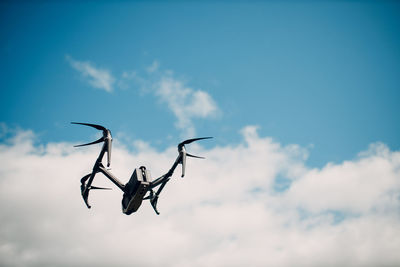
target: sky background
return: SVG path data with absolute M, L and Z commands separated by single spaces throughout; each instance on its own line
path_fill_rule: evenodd
M 0 173 L 1 207 L 4 212 L 0 217 L 0 265 L 15 266 L 94 265 L 115 263 L 125 267 L 132 262 L 142 266 L 236 266 L 294 265 L 315 266 L 399 265 L 400 224 L 400 107 L 400 3 L 393 1 L 119 1 L 35 1 L 1 1 L 0 7 L 0 157 L 5 167 Z M 111 129 L 114 139 L 113 170 L 124 182 L 136 166 L 147 165 L 156 177 L 165 172 L 176 157 L 175 145 L 186 138 L 211 136 L 215 138 L 189 148 L 208 159 L 204 161 L 190 161 L 187 176 L 194 177 L 169 184 L 160 216 L 156 217 L 147 203 L 143 204 L 144 214 L 120 215 L 120 192 L 93 194 L 92 205 L 98 207 L 87 212 L 79 195 L 79 179 L 89 171 L 100 147 L 73 149 L 72 145 L 94 140 L 98 135 L 94 129 L 70 124 L 71 121 L 97 123 Z M 139 230 L 145 228 L 150 238 L 139 237 L 139 243 L 149 245 L 170 242 L 169 247 L 156 259 L 145 259 L 146 251 L 135 245 L 138 252 L 124 258 L 127 246 Z M 164 248 L 160 245 L 153 245 L 157 252 Z M 183 245 L 185 254 L 176 253 Z M 63 259 L 60 251 L 69 251 Z M 205 218 L 215 218 L 212 223 Z
M 153 83 L 159 79 L 160 73 L 173 72 L 173 78 L 190 88 L 207 92 L 214 100 L 220 112 L 212 119 L 196 121 L 198 134 L 214 135 L 216 144 L 228 144 L 239 140 L 238 130 L 247 125 L 259 125 L 262 134 L 273 138 L 284 144 L 312 145 L 308 164 L 321 167 L 327 162 L 353 158 L 371 142 L 382 141 L 393 149 L 399 149 L 399 99 L 400 61 L 399 4 L 395 2 L 369 1 L 345 2 L 318 1 L 216 2 L 197 3 L 193 2 L 104 2 L 52 3 L 41 1 L 35 3 L 1 3 L 1 116 L 1 121 L 10 125 L 31 129 L 40 134 L 40 140 L 44 142 L 82 139 L 81 130 L 67 124 L 73 120 L 101 123 L 115 131 L 122 131 L 132 136 L 154 143 L 159 139 L 160 146 L 177 142 L 177 137 L 167 143 L 166 136 L 178 137 L 181 131 L 174 126 L 175 115 L 158 98 L 141 90 L 141 85 L 132 79 L 123 79 L 123 73 L 136 72 L 139 77 Z M 88 84 L 89 79 L 72 67 L 66 56 L 107 72 L 113 80 L 111 93 Z M 145 70 L 155 62 L 159 64 L 158 74 L 149 75 Z

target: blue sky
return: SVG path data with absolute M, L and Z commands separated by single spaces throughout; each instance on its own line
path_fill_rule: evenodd
M 0 5 L 0 193 L 0 265 L 11 266 L 260 266 L 400 266 L 400 261 L 400 124 L 399 117 L 400 51 L 400 2 L 390 1 L 112 1 L 2 1 Z M 102 124 L 113 132 L 112 173 L 126 183 L 134 168 L 145 164 L 155 179 L 166 172 L 177 157 L 176 144 L 183 139 L 200 136 L 212 136 L 216 138 L 186 146 L 190 153 L 205 156 L 206 160 L 188 159 L 185 179 L 181 179 L 178 169 L 161 196 L 158 205 L 161 215 L 157 216 L 146 201 L 136 214 L 128 216 L 121 213 L 121 192 L 98 173 L 95 186 L 114 187 L 111 191 L 90 193 L 91 210 L 86 209 L 80 194 L 80 178 L 90 172 L 101 145 L 77 148 L 72 145 L 95 140 L 99 133 L 91 128 L 69 124 L 73 121 Z
M 399 149 L 399 105 L 400 58 L 399 3 L 387 1 L 303 1 L 229 2 L 225 1 L 200 3 L 192 2 L 106 2 L 53 3 L 40 1 L 36 3 L 1 3 L 1 29 L 0 66 L 2 70 L 0 120 L 8 125 L 31 129 L 39 133 L 41 142 L 83 139 L 82 130 L 69 125 L 69 121 L 84 121 L 104 124 L 115 132 L 122 131 L 131 136 L 162 146 L 178 141 L 181 130 L 174 126 L 175 116 L 153 95 L 141 92 L 139 84 L 130 80 L 125 88 L 120 88 L 116 82 L 112 93 L 93 88 L 69 63 L 66 56 L 82 62 L 90 62 L 94 67 L 107 70 L 118 81 L 124 72 L 136 71 L 141 77 L 147 76 L 145 69 L 158 61 L 160 71 L 173 71 L 174 79 L 184 82 L 185 86 L 207 92 L 214 100 L 220 111 L 218 117 L 194 119 L 198 135 L 214 135 L 216 144 L 222 145 L 240 141 L 239 130 L 247 125 L 259 125 L 261 135 L 272 137 L 284 144 L 298 144 L 310 148 L 309 165 L 320 166 L 330 161 L 338 162 L 352 158 L 372 142 L 381 141 L 393 149 Z

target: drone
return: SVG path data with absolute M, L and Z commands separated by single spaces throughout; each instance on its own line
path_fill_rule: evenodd
M 134 169 L 129 181 L 125 185 L 109 171 L 111 160 L 112 136 L 110 130 L 100 125 L 76 122 L 70 122 L 73 124 L 83 125 L 95 128 L 96 129 L 102 131 L 103 135 L 100 139 L 89 143 L 73 146 L 76 147 L 87 146 L 103 142 L 103 145 L 99 155 L 95 162 L 91 173 L 88 174 L 81 178 L 81 194 L 86 205 L 90 210 L 91 206 L 89 204 L 88 199 L 90 190 L 109 190 L 112 188 L 106 188 L 94 186 L 92 184 L 96 174 L 100 172 L 103 174 L 123 192 L 122 205 L 122 212 L 127 215 L 129 215 L 137 211 L 144 200 L 149 200 L 151 205 L 158 216 L 160 214 L 157 208 L 157 203 L 161 192 L 164 188 L 171 178 L 177 166 L 180 164 L 182 165 L 182 172 L 181 177 L 185 177 L 186 162 L 186 158 L 189 157 L 204 159 L 203 157 L 195 156 L 186 152 L 185 145 L 200 140 L 213 138 L 211 137 L 205 137 L 188 139 L 178 144 L 178 156 L 170 169 L 165 174 L 154 180 L 152 180 L 150 173 L 144 166 Z M 103 165 L 102 160 L 106 152 L 107 154 L 107 168 Z

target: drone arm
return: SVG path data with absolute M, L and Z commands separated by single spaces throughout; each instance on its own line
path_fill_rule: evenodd
M 156 195 L 157 198 L 165 186 L 166 184 L 169 180 L 170 179 L 168 179 L 164 181 L 158 189 L 155 195 Z
M 152 188 L 156 187 L 161 184 L 165 181 L 168 181 L 173 174 L 176 168 L 181 161 L 181 155 L 178 155 L 178 156 L 172 167 L 171 167 L 167 173 L 156 179 L 151 183 L 150 187 Z
M 99 171 L 102 173 L 112 182 L 119 188 L 123 191 L 125 186 L 113 175 L 109 172 L 107 170 L 101 163 L 98 167 Z

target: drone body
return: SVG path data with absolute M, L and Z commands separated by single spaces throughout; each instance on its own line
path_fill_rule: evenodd
M 129 215 L 134 212 L 136 212 L 142 203 L 144 197 L 147 191 L 151 184 L 151 179 L 150 172 L 143 166 L 135 169 L 129 181 L 125 186 L 122 202 L 122 207 L 123 213 Z
M 81 193 L 85 203 L 89 209 L 91 207 L 88 202 L 89 191 L 92 189 L 111 189 L 93 186 L 91 185 L 94 179 L 95 175 L 99 172 L 103 173 L 107 178 L 123 191 L 122 206 L 122 210 L 124 214 L 129 215 L 137 211 L 144 200 L 149 200 L 154 210 L 158 215 L 157 204 L 159 195 L 173 174 L 176 168 L 180 163 L 182 166 L 182 173 L 181 177 L 184 177 L 186 166 L 186 157 L 203 158 L 186 153 L 185 145 L 199 140 L 213 138 L 211 137 L 204 137 L 185 140 L 178 145 L 178 156 L 173 165 L 167 173 L 158 178 L 153 181 L 149 171 L 143 166 L 134 170 L 130 179 L 126 184 L 121 183 L 118 179 L 103 166 L 102 161 L 105 153 L 107 152 L 107 167 L 109 167 L 111 162 L 111 152 L 112 140 L 111 131 L 100 125 L 85 123 L 72 122 L 72 124 L 77 124 L 89 126 L 103 131 L 103 137 L 93 142 L 75 146 L 76 147 L 84 146 L 104 142 L 102 149 L 93 167 L 92 172 L 81 179 Z M 153 190 L 158 187 L 156 192 Z

